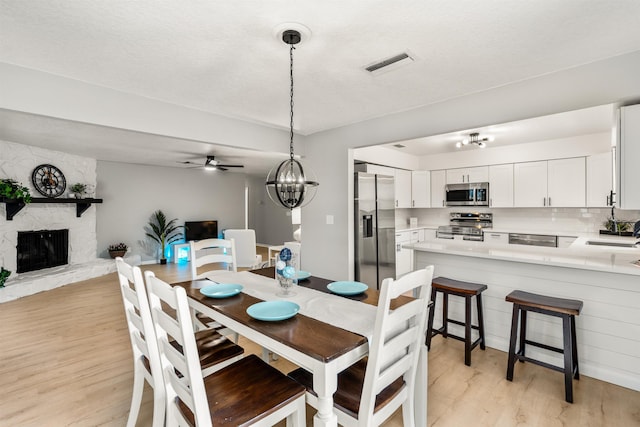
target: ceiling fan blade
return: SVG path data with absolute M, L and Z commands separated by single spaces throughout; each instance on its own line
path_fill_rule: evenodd
M 218 167 L 235 168 L 242 168 L 245 166 L 243 165 L 233 165 L 219 164 Z
M 216 166 L 216 169 L 223 171 L 225 171 L 229 170 L 221 165 L 217 165 L 219 166 Z

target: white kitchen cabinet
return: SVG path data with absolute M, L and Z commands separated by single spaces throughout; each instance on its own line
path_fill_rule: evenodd
M 586 172 L 585 157 L 580 157 L 576 158 L 572 158 L 553 160 L 548 160 L 547 206 L 556 207 L 582 207 L 586 206 Z
M 489 166 L 489 207 L 514 207 L 514 164 L 503 164 L 501 165 L 493 165 Z
M 587 191 L 586 204 L 587 207 L 606 207 L 611 206 L 611 193 L 613 190 L 613 156 L 611 152 L 607 152 L 586 157 L 586 175 L 587 179 L 586 186 Z
M 488 166 L 481 166 L 479 167 L 474 167 L 454 169 L 450 169 L 446 171 L 446 183 L 449 184 L 464 183 L 489 182 L 489 173 Z
M 537 162 L 527 162 L 514 164 L 514 206 L 519 207 L 541 207 L 546 206 L 547 192 L 547 161 L 539 161 Z
M 565 248 L 570 247 L 577 238 L 577 236 L 558 236 L 557 239 L 557 247 L 560 248 Z
M 485 229 L 484 234 L 484 242 L 495 244 L 508 244 L 509 242 L 509 238 L 508 240 L 509 233 L 496 232 L 486 231 Z
M 357 164 L 354 166 L 355 171 L 381 175 L 391 176 L 395 176 L 395 168 L 379 165 L 367 163 Z
M 395 171 L 395 196 L 396 200 L 395 207 L 398 208 L 410 208 L 412 199 L 411 187 L 412 183 L 412 172 L 407 170 L 397 169 Z
M 438 207 L 445 207 L 445 200 L 446 170 L 436 170 L 430 172 L 431 178 L 431 207 L 435 208 Z
M 616 161 L 617 168 L 616 172 L 617 202 L 617 206 L 623 209 L 640 209 L 640 192 L 638 189 L 638 183 L 640 183 L 640 169 L 637 164 L 640 158 L 640 104 L 620 108 L 619 115 Z
M 412 250 L 402 248 L 402 244 L 410 243 L 411 239 L 411 232 L 407 231 L 400 232 L 396 232 L 395 245 L 396 243 L 396 279 L 412 271 Z
M 427 208 L 431 206 L 430 185 L 430 171 L 412 171 L 412 180 L 411 184 L 412 200 L 411 207 L 418 208 Z

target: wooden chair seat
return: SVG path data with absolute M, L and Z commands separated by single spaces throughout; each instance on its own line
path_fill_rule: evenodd
M 334 395 L 334 405 L 355 418 L 358 418 L 359 411 L 365 376 L 367 360 L 363 359 L 338 375 L 338 387 L 337 391 Z M 374 413 L 383 407 L 397 395 L 405 384 L 401 376 L 395 381 L 384 389 L 376 396 Z M 310 394 L 317 395 L 313 390 L 313 378 L 311 373 L 301 368 L 287 374 L 304 386 Z
M 579 300 L 567 299 L 553 297 L 531 293 L 523 291 L 515 290 L 506 296 L 506 301 L 525 306 L 532 307 L 554 312 L 562 313 L 570 315 L 579 315 L 583 306 L 583 302 Z
M 449 292 L 450 293 L 463 295 L 477 295 L 487 289 L 487 285 L 461 281 L 444 277 L 435 277 L 432 282 L 432 289 Z
M 257 355 L 249 355 L 220 371 L 215 373 L 205 379 L 205 389 L 208 396 L 212 397 L 208 401 L 213 426 L 244 426 L 253 425 L 273 408 L 292 402 L 296 399 L 304 396 L 305 389 L 302 385 L 283 375 L 278 370 L 264 362 Z M 181 400 L 179 406 L 183 414 L 192 424 L 196 425 L 193 413 Z

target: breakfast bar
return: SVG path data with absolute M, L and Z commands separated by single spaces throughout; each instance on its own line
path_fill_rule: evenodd
M 578 238 L 568 248 L 551 248 L 481 242 L 434 239 L 402 246 L 414 251 L 414 269 L 435 265 L 435 275 L 461 280 L 486 284 L 488 288 L 483 294 L 486 346 L 507 352 L 508 348 L 512 306 L 504 299 L 511 291 L 518 290 L 563 298 L 584 300 L 584 308 L 577 322 L 577 339 L 581 374 L 635 390 L 640 390 L 640 267 L 637 262 L 640 258 L 640 249 L 587 244 L 587 238 Z M 562 326 L 561 321 L 532 313 L 528 321 L 528 335 L 532 340 L 545 342 L 560 346 L 562 342 Z M 562 357 L 533 347 L 530 351 L 531 356 L 558 366 L 562 365 Z M 450 300 L 449 307 L 450 317 L 464 318 L 464 301 Z M 436 319 L 442 318 L 436 312 Z

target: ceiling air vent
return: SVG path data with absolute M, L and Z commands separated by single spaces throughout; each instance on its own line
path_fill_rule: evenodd
M 406 148 L 406 146 L 401 144 L 394 144 L 393 146 L 397 148 Z
M 364 68 L 369 72 L 375 74 L 382 72 L 386 67 L 387 69 L 383 71 L 394 69 L 398 66 L 402 64 L 407 64 L 413 62 L 414 58 L 407 52 L 402 53 L 394 56 L 375 63 L 367 66 Z M 387 68 L 392 65 L 395 65 L 391 69 Z

